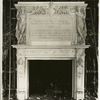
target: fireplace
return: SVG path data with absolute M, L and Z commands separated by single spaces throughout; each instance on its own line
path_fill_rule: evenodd
M 72 90 L 72 61 L 70 60 L 31 60 L 27 61 L 29 62 L 28 66 L 29 70 L 29 97 L 30 97 L 36 94 L 39 95 L 45 95 L 49 94 L 54 95 L 56 94 L 55 91 L 60 91 L 59 95 L 61 96 L 63 95 L 67 96 L 71 98 Z
M 67 46 L 67 47 L 63 49 L 61 48 L 57 49 L 49 48 L 42 49 L 32 46 L 31 47 L 29 46 L 20 45 L 18 46 L 15 45 L 12 47 L 17 48 L 17 96 L 19 100 L 20 100 L 21 97 L 21 100 L 25 100 L 25 99 L 29 98 L 29 70 L 27 69 L 29 69 L 28 65 L 29 67 L 29 63 L 32 59 L 34 63 L 35 60 L 38 61 L 40 60 L 46 62 L 46 60 L 51 60 L 49 61 L 57 60 L 61 62 L 58 63 L 62 62 L 60 60 L 65 60 L 63 61 L 71 60 L 72 62 L 72 72 L 70 74 L 72 73 L 72 86 L 71 85 L 70 90 L 71 88 L 72 87 L 72 97 L 75 98 L 83 99 L 84 97 L 84 55 L 85 57 L 84 50 L 86 48 L 90 46 L 81 45 L 83 46 Z M 67 79 L 67 76 L 66 77 Z
M 69 94 L 65 91 L 70 91 L 70 97 L 74 98 L 76 100 L 83 100 L 84 98 L 84 80 L 85 74 L 84 76 L 85 62 L 85 49 L 89 47 L 89 45 L 85 45 L 86 31 L 85 17 L 86 15 L 86 6 L 88 5 L 83 2 L 30 2 L 17 2 L 19 3 L 15 5 L 17 9 L 17 18 L 16 33 L 16 37 L 18 41 L 18 45 L 12 45 L 14 46 L 12 47 L 17 49 L 16 57 L 17 55 L 17 99 L 19 100 L 23 100 L 28 99 L 31 95 L 38 94 L 44 94 L 45 92 L 49 93 L 48 90 L 49 85 L 51 85 L 58 89 L 63 95 L 65 94 Z M 46 75 L 43 74 L 45 73 Z M 63 81 L 65 82 L 60 82 Z

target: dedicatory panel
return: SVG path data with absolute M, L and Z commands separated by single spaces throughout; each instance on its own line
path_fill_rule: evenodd
M 28 41 L 31 42 L 28 44 L 46 44 L 46 43 L 54 45 L 53 44 L 59 45 L 58 44 L 62 45 L 60 44 L 71 44 L 71 43 L 73 40 L 73 32 L 75 32 L 74 27 L 75 27 L 74 24 L 74 20 L 72 16 L 71 15 L 61 16 L 52 16 L 44 15 L 38 16 L 30 15 L 28 19 L 28 23 L 29 37 Z

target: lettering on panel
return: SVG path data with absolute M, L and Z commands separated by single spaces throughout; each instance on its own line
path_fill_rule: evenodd
M 40 15 L 38 16 L 32 15 L 28 17 L 28 24 L 29 22 L 28 27 L 29 38 L 28 40 L 29 44 L 44 44 L 45 46 L 46 42 L 48 44 L 52 44 L 52 45 L 54 44 L 59 45 L 63 44 L 67 45 L 65 44 L 70 45 L 72 43 L 73 39 L 73 32 L 75 35 L 75 31 L 74 29 L 75 27 L 73 23 L 74 23 L 74 20 L 72 16 L 70 15 L 64 15 L 66 16 L 62 15 L 64 16 L 60 15 L 60 16 L 55 15 L 51 16 L 47 15 Z

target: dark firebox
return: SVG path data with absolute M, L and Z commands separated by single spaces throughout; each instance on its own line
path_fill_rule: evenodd
M 55 97 L 53 98 L 62 97 L 71 97 L 72 89 L 72 61 L 70 60 L 30 60 L 29 63 L 29 96 L 34 98 L 34 96 L 37 97 L 41 96 L 44 97 Z

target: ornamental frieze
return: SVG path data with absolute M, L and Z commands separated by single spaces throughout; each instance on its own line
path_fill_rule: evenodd
M 75 13 L 79 13 L 83 15 L 85 14 L 85 10 L 86 10 L 84 6 L 83 7 L 71 6 L 67 6 L 63 5 L 61 6 L 57 6 L 52 4 L 51 6 L 50 4 L 47 6 L 26 6 L 22 7 L 24 6 L 16 7 L 19 12 L 20 10 L 20 14 L 31 13 L 34 15 L 44 15 L 52 13 L 50 12 L 52 11 L 54 15 L 56 14 L 60 15 L 65 14 Z

